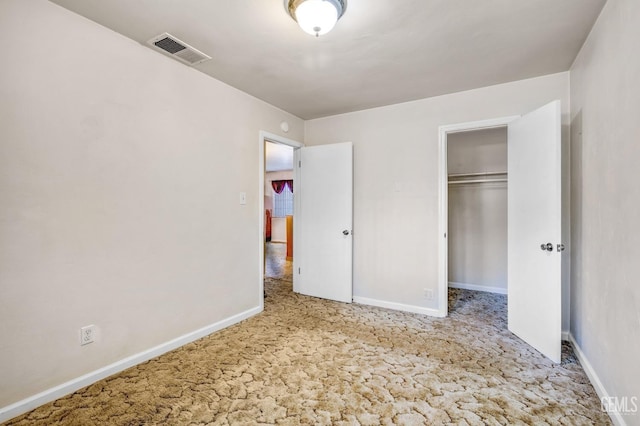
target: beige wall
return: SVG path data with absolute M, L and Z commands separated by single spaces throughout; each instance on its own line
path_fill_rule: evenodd
M 507 293 L 507 182 L 484 182 L 467 184 L 449 184 L 448 196 L 448 279 L 451 286 L 483 291 Z M 468 131 L 448 134 L 447 141 L 448 174 L 456 174 L 492 172 L 507 172 L 507 128 L 502 128 Z M 487 177 L 487 179 L 506 178 L 505 175 Z
M 305 121 L 305 143 L 309 145 L 337 142 L 352 141 L 354 145 L 354 296 L 426 308 L 437 309 L 438 251 L 438 126 L 523 114 L 533 110 L 555 99 L 562 100 L 563 139 L 568 142 L 569 104 L 569 80 L 567 72 L 369 110 Z M 565 298 L 563 328 L 568 329 L 568 298 Z M 424 288 L 433 290 L 435 296 L 432 301 L 424 298 Z M 568 276 L 564 277 L 568 288 Z
M 638 50 L 640 35 L 640 3 L 636 0 L 609 0 L 571 70 L 572 164 L 573 177 L 572 198 L 573 231 L 571 332 L 610 396 L 640 398 L 640 283 L 640 222 L 637 215 L 640 210 L 640 191 L 638 162 L 640 158 L 640 57 Z M 640 414 L 624 417 L 627 424 L 640 425 Z
M 0 80 L 0 408 L 190 332 L 260 306 L 258 202 L 259 130 L 280 134 L 279 123 L 285 119 L 292 127 L 287 137 L 303 139 L 303 121 L 44 0 L 3 0 L 0 4 L 0 38 L 5 41 Z M 79 328 L 94 323 L 100 331 L 97 343 L 79 346 Z M 247 192 L 248 205 L 239 205 L 240 191 Z
M 490 172 L 507 172 L 507 126 L 504 127 L 449 133 L 447 139 L 447 165 L 449 174 L 475 173 Z

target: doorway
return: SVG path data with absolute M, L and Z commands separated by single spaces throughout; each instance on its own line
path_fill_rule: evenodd
M 486 132 L 490 135 L 494 133 L 498 133 L 519 116 L 511 116 L 496 119 L 443 126 L 439 128 L 440 155 L 439 162 L 440 185 L 439 192 L 440 217 L 439 226 L 440 233 L 439 256 L 439 271 L 438 288 L 439 316 L 446 317 L 448 313 L 449 263 L 449 174 L 449 135 L 453 137 L 455 142 L 456 136 L 464 144 L 464 140 L 473 140 L 473 134 L 480 135 L 475 132 Z M 479 175 L 475 176 L 471 173 L 481 173 L 481 171 L 464 173 L 465 170 L 471 170 L 476 167 L 477 159 L 459 159 L 451 174 L 466 175 L 453 178 L 460 180 L 466 180 L 467 184 L 453 184 L 457 185 L 471 185 L 470 180 L 507 179 L 506 175 Z M 507 169 L 497 169 L 499 164 L 494 163 L 490 165 L 492 169 L 496 169 L 494 173 L 503 172 Z M 466 284 L 455 281 L 451 282 L 455 285 Z M 465 137 L 464 133 L 470 133 L 472 137 Z M 505 279 L 504 288 L 506 293 L 507 284 Z M 467 284 L 478 285 L 477 283 L 465 283 Z M 489 165 L 489 159 L 484 161 Z M 473 143 L 467 141 L 466 144 Z M 458 271 L 456 276 L 460 276 Z
M 555 362 L 561 362 L 561 290 L 562 286 L 561 255 L 564 248 L 562 239 L 561 106 L 560 101 L 556 100 L 521 116 L 440 127 L 440 233 L 439 244 L 439 312 L 443 317 L 448 314 L 449 243 L 448 232 L 449 210 L 449 180 L 448 165 L 449 136 L 457 132 L 507 127 L 507 170 L 508 174 L 507 205 L 508 226 L 507 231 L 508 329 L 527 343 Z
M 293 172 L 293 159 L 294 151 L 302 147 L 302 143 L 274 134 L 262 131 L 259 134 L 259 190 L 258 194 L 259 216 L 259 297 L 261 309 L 264 309 L 264 301 L 265 289 L 264 284 L 267 271 L 267 255 L 270 256 L 270 274 L 277 274 L 281 277 L 286 276 L 287 272 L 286 247 L 286 214 L 282 215 L 279 211 L 274 235 L 273 199 L 272 180 L 288 181 L 294 178 L 288 179 Z M 267 241 L 267 224 L 268 220 L 267 210 L 271 210 L 271 219 L 270 240 L 276 239 L 278 245 L 270 246 L 271 241 Z M 272 157 L 267 165 L 267 147 L 271 148 Z M 288 212 L 291 217 L 295 223 L 295 210 Z
M 264 190 L 265 226 L 265 279 L 288 282 L 292 282 L 293 242 L 293 225 L 294 203 L 293 198 L 294 180 L 293 159 L 294 155 L 292 146 L 265 141 L 265 186 Z
M 294 148 L 294 179 L 297 183 L 294 190 L 293 239 L 293 291 L 304 295 L 351 303 L 353 284 L 352 276 L 353 184 L 353 144 L 349 142 L 336 143 L 305 147 L 301 143 L 276 135 L 261 131 L 259 138 L 259 260 L 259 273 L 260 307 L 264 309 L 265 235 L 265 150 L 266 142 L 287 145 Z
M 460 289 L 502 294 L 507 294 L 507 128 L 503 126 L 485 129 L 448 133 L 447 140 L 448 195 L 448 287 Z

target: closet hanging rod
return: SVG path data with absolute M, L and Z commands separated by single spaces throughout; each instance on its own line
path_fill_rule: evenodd
M 484 172 L 472 173 L 450 174 L 447 176 L 450 178 L 458 178 L 471 177 L 490 176 L 505 175 L 509 174 L 505 171 L 503 172 Z
M 498 178 L 496 179 L 479 179 L 469 180 L 449 181 L 448 184 L 451 185 L 467 184 L 474 183 L 481 183 L 504 182 L 508 182 L 508 179 L 504 178 Z

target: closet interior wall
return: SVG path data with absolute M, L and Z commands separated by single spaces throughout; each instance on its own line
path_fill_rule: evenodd
M 451 133 L 447 135 L 448 199 L 448 278 L 450 287 L 507 294 L 507 131 L 506 127 Z

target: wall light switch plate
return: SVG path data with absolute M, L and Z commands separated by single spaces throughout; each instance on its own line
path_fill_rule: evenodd
M 246 192 L 240 192 L 239 196 L 240 204 L 241 205 L 246 205 L 247 203 L 247 196 Z

